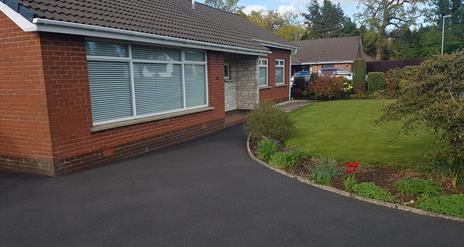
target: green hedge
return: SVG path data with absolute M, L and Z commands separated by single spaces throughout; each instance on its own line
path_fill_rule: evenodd
M 355 90 L 355 92 L 364 92 L 365 90 L 365 79 L 367 71 L 367 66 L 365 60 L 361 59 L 360 59 L 353 61 L 353 86 Z
M 368 82 L 367 80 L 368 88 L 368 92 L 373 92 L 386 89 L 385 88 L 385 74 L 382 72 L 370 72 L 368 75 Z

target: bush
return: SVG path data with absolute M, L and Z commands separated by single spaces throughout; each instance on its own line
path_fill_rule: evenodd
M 270 164 L 278 168 L 284 169 L 287 170 L 293 170 L 297 164 L 297 162 L 305 158 L 309 157 L 309 156 L 304 150 L 298 149 L 293 149 L 286 152 L 278 152 L 272 155 L 270 160 Z
M 362 183 L 353 185 L 352 190 L 352 192 L 360 196 L 372 199 L 388 202 L 392 202 L 393 200 L 393 196 L 382 188 L 378 186 L 371 182 L 365 182 L 367 183 Z
M 379 121 L 396 121 L 401 120 L 405 123 L 403 128 L 409 130 L 415 127 L 426 125 L 434 129 L 438 136 L 440 141 L 439 145 L 434 145 L 437 161 L 444 165 L 449 165 L 453 168 L 455 177 L 454 182 L 458 180 L 459 173 L 464 170 L 464 51 L 437 56 L 430 60 L 424 61 L 421 65 L 409 70 L 410 74 L 407 75 L 408 80 L 397 101 L 383 109 L 383 114 Z
M 345 81 L 343 78 L 337 77 L 321 76 L 313 81 L 309 86 L 308 90 L 310 97 L 316 99 L 331 100 L 338 99 L 342 98 L 345 94 Z
M 263 137 L 259 143 L 258 146 L 257 152 L 258 158 L 264 161 L 269 161 L 274 154 L 278 152 L 279 147 L 278 144 L 277 144 L 268 138 L 264 137 Z
M 386 96 L 391 97 L 395 97 L 399 94 L 400 86 L 400 79 L 402 70 L 400 69 L 393 69 L 388 71 L 385 75 L 385 92 Z
M 334 177 L 341 174 L 341 171 L 336 161 L 332 159 L 323 157 L 322 156 L 318 164 L 311 168 L 310 173 L 310 179 L 316 183 L 324 185 L 330 185 L 331 182 Z
M 443 195 L 436 197 L 423 197 L 419 202 L 418 207 L 421 209 L 441 214 L 458 217 L 464 217 L 464 195 L 453 195 L 449 196 Z
M 353 189 L 356 184 L 357 184 L 357 180 L 354 174 L 347 176 L 344 181 L 344 186 L 346 191 L 353 192 Z
M 414 178 L 410 179 L 403 179 L 397 182 L 396 182 L 395 186 L 399 193 L 403 195 L 437 196 L 442 194 L 443 190 L 439 185 L 434 182 L 430 180 Z
M 385 75 L 385 92 L 388 97 L 397 97 L 400 93 L 401 90 L 405 88 L 408 83 L 408 79 L 409 81 L 415 74 L 418 71 L 417 66 L 409 66 L 402 69 L 393 69 L 388 71 Z
M 364 59 L 358 59 L 353 62 L 353 84 L 355 92 L 356 93 L 360 93 L 365 92 L 365 81 L 367 70 L 367 65 Z
M 287 113 L 280 109 L 271 102 L 264 102 L 256 106 L 247 116 L 245 127 L 248 131 L 252 131 L 255 136 L 260 137 L 266 137 L 282 141 L 286 139 L 294 127 L 293 123 L 290 119 Z
M 385 89 L 385 76 L 383 72 L 372 72 L 368 73 L 368 78 L 367 82 L 368 86 L 368 91 L 369 93 L 373 93 L 373 92 Z

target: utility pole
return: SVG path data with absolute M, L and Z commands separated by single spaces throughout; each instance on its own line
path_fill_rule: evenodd
M 444 40 L 445 28 L 445 24 L 446 18 L 450 18 L 453 16 L 451 15 L 445 15 L 444 17 L 443 15 L 442 28 L 442 37 L 441 52 L 442 56 L 444 53 Z

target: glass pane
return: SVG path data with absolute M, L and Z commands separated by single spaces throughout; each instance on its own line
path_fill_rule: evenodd
M 228 79 L 229 77 L 229 65 L 225 65 L 224 68 L 224 77 Z
M 107 62 L 96 62 L 88 61 L 88 70 L 90 86 L 92 114 L 94 122 L 100 122 L 124 118 L 132 116 L 132 104 L 130 78 L 129 63 Z
M 186 51 L 185 54 L 185 60 L 188 61 L 205 61 L 205 54 L 204 52 L 190 51 Z
M 284 82 L 284 69 L 280 67 L 281 68 L 276 68 L 275 73 L 276 79 L 276 83 L 283 84 Z
M 206 105 L 206 82 L 205 65 L 185 65 L 185 70 L 186 104 L 187 107 L 192 107 Z
M 180 61 L 181 59 L 181 53 L 179 50 L 162 48 L 157 47 L 147 46 L 133 45 L 132 48 L 132 55 L 134 59 L 152 60 L 165 61 Z
M 128 47 L 127 45 L 102 42 L 87 41 L 86 44 L 87 55 L 94 56 L 100 56 L 119 57 L 128 57 Z
M 151 114 L 174 110 L 183 108 L 182 77 L 181 65 L 175 64 L 156 64 L 134 63 L 134 72 L 135 94 L 137 115 L 142 115 Z
M 266 86 L 267 84 L 267 68 L 265 67 L 260 67 L 259 70 L 259 85 L 262 86 Z

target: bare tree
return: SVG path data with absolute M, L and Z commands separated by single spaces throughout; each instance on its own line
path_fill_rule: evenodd
M 376 60 L 381 60 L 384 55 L 384 51 L 388 38 L 387 32 L 390 27 L 400 28 L 406 25 L 416 25 L 416 19 L 421 16 L 419 5 L 426 0 L 359 0 L 362 11 L 357 16 L 362 24 L 366 25 L 376 32 L 377 36 L 376 49 Z

